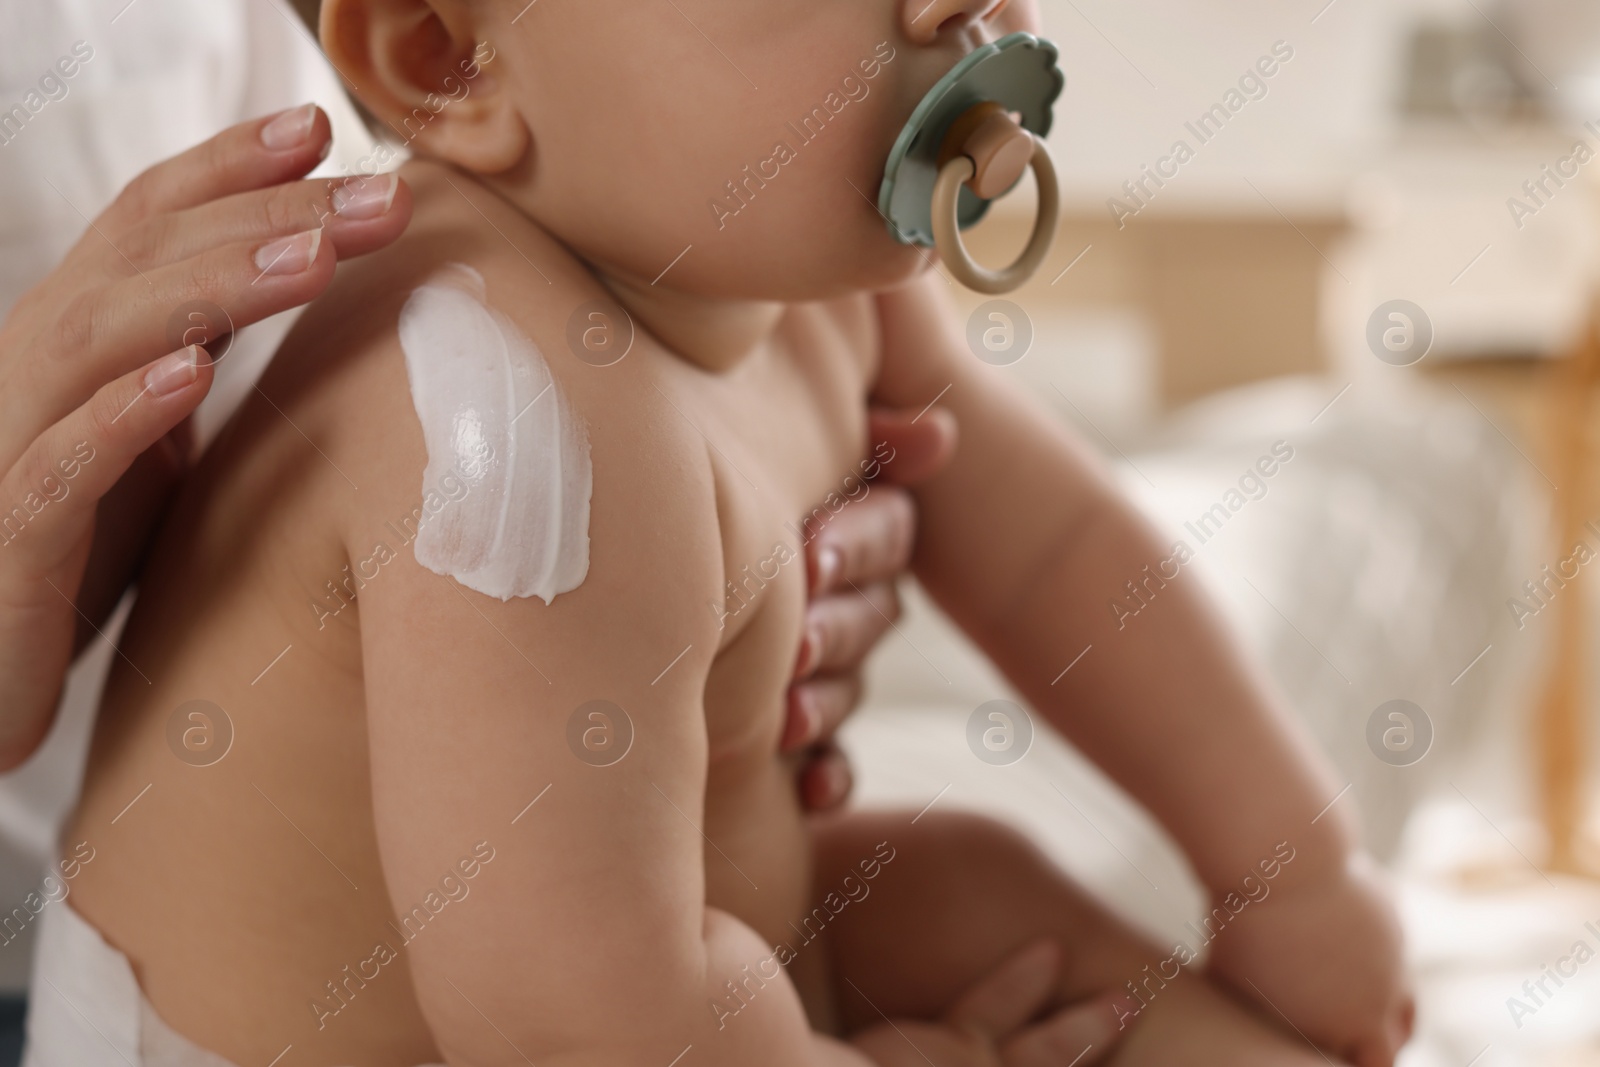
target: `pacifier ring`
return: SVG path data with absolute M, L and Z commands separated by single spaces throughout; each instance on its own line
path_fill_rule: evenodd
M 888 157 L 877 203 L 893 239 L 903 244 L 937 247 L 944 263 L 961 283 L 988 295 L 1018 289 L 1046 258 L 1058 223 L 1060 195 L 1053 163 L 1042 142 L 1053 126 L 1053 106 L 1065 88 L 1065 77 L 1058 64 L 1059 50 L 1050 42 L 1022 31 L 980 46 L 957 62 L 923 97 L 900 132 Z M 1011 191 L 1031 166 L 1038 180 L 1040 214 L 1026 251 L 1016 263 L 1002 270 L 991 270 L 974 262 L 962 243 L 958 230 L 978 224 L 994 201 Z
M 951 159 L 939 170 L 932 196 L 931 219 L 935 245 L 942 261 L 959 282 L 976 291 L 989 295 L 1009 293 L 1027 282 L 1038 270 L 1052 247 L 1059 221 L 1060 203 L 1058 183 L 1052 158 L 1042 138 L 1028 134 L 1034 145 L 1029 165 L 1035 174 L 1039 203 L 1033 231 L 1026 247 L 1018 259 L 1009 266 L 998 270 L 983 266 L 972 258 L 961 237 L 958 213 L 960 192 L 977 174 L 977 165 L 970 156 L 960 155 Z

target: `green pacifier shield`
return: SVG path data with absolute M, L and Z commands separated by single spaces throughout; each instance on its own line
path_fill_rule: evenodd
M 983 46 L 966 57 L 927 93 L 898 137 L 887 164 L 878 205 L 896 239 L 905 244 L 934 245 L 931 210 L 933 192 L 938 173 L 938 158 L 946 134 L 956 119 L 976 104 L 992 101 L 1019 116 L 1020 126 L 1041 138 L 1048 134 L 1053 120 L 1053 106 L 1065 87 L 1065 77 L 1057 63 L 1059 54 L 1055 44 L 1027 33 L 1017 33 Z M 963 186 L 956 210 L 960 227 L 966 229 L 984 217 L 990 203 Z

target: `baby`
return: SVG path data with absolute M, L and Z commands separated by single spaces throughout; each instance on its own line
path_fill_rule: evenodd
M 256 396 L 205 460 L 158 546 L 105 697 L 82 801 L 65 841 L 80 848 L 70 898 L 45 910 L 38 969 L 78 1016 L 38 983 L 33 1062 L 92 1062 L 60 1053 L 79 1015 L 110 1044 L 106 997 L 73 996 L 81 975 L 119 974 L 146 1064 L 582 1065 L 1065 1064 L 1251 1064 L 1390 1063 L 1410 1025 L 1395 920 L 1329 777 L 1187 581 L 1176 580 L 1122 633 L 1102 605 L 1170 551 L 1113 489 L 1086 449 L 966 350 L 924 251 L 896 243 L 872 203 L 891 144 L 920 98 L 965 54 L 1033 16 L 987 0 L 325 0 L 320 27 L 328 56 L 367 107 L 412 144 L 412 163 L 333 197 L 346 214 L 413 198 L 414 222 L 393 249 L 348 265 L 289 337 Z M 1206 961 L 1131 933 L 1012 831 L 941 809 L 804 818 L 779 743 L 785 686 L 800 647 L 808 509 L 830 495 L 842 503 L 895 457 L 865 435 L 868 393 L 898 407 L 940 403 L 956 415 L 962 439 L 950 467 L 921 488 L 917 578 L 1046 718 L 1142 802 L 1183 846 L 1212 897 Z M 311 211 L 251 256 L 264 281 L 334 269 Z

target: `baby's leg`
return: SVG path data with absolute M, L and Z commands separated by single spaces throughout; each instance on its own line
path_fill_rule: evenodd
M 824 932 L 836 978 L 836 998 L 847 1032 L 892 1016 L 936 1018 L 964 989 L 1023 946 L 1044 936 L 1056 939 L 1065 953 L 1061 997 L 1065 1003 L 1143 982 L 1145 970 L 1172 955 L 1138 935 L 1092 899 L 1021 835 L 992 820 L 965 814 L 925 814 L 913 825 L 911 813 L 853 813 L 816 823 L 817 893 L 838 892 L 846 875 L 862 880 L 862 861 L 871 859 L 880 841 L 894 849 L 894 858 L 868 883 L 870 894 L 843 907 Z M 1211 1067 L 1222 1062 L 1234 1067 L 1325 1067 L 1330 1061 L 1305 1041 L 1245 1007 L 1198 974 L 1187 971 L 1153 991 L 1112 1062 L 1120 1067 Z

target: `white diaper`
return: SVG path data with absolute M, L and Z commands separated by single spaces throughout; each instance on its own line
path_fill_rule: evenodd
M 98 931 L 63 900 L 47 904 L 39 915 L 22 1067 L 235 1067 L 231 1062 L 193 1043 L 166 1024 L 142 992 L 127 958 L 104 940 Z

